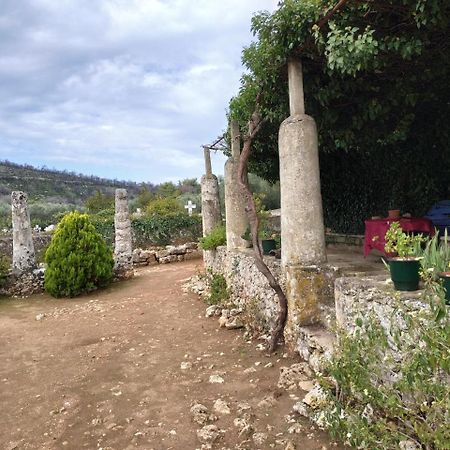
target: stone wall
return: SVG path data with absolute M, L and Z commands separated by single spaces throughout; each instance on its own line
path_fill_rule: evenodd
M 44 254 L 51 240 L 52 234 L 50 233 L 34 233 L 33 236 L 33 240 L 36 256 L 37 261 L 39 262 L 43 261 Z M 0 255 L 6 255 L 10 259 L 12 259 L 13 249 L 13 240 L 12 236 L 0 236 Z
M 224 247 L 220 247 L 216 250 L 205 252 L 205 265 L 214 272 L 223 274 L 227 282 L 231 296 L 231 300 L 235 307 L 243 310 L 247 325 L 264 333 L 270 332 L 275 322 L 278 312 L 278 297 L 268 283 L 265 277 L 260 273 L 255 264 L 252 249 L 228 250 Z M 334 281 L 339 273 L 338 269 L 330 265 L 325 265 L 321 268 L 315 267 L 314 271 L 319 272 L 323 282 L 321 286 L 321 295 L 326 301 L 320 305 L 320 320 L 315 325 L 328 327 L 334 320 L 334 297 L 333 289 Z M 291 348 L 296 351 L 300 351 L 305 329 L 293 320 L 287 328 L 285 334 Z M 281 261 L 271 256 L 265 256 L 264 260 L 284 290 L 286 286 L 286 279 L 282 272 Z M 306 274 L 305 276 L 305 285 L 309 284 Z
M 394 291 L 392 283 L 386 281 L 387 276 L 353 277 L 344 277 L 337 279 L 335 285 L 336 319 L 338 329 L 350 334 L 355 330 L 357 319 L 365 322 L 368 317 L 373 317 L 384 329 L 388 338 L 391 350 L 396 358 L 402 357 L 395 354 L 396 350 L 393 336 L 398 333 L 405 339 L 414 341 L 415 337 L 407 335 L 407 327 L 404 321 L 404 313 L 411 318 L 415 317 L 420 320 L 420 313 L 429 308 L 428 302 L 423 299 L 424 291 L 404 292 Z
M 224 247 L 220 247 L 216 250 L 205 252 L 210 264 L 209 266 L 214 273 L 220 273 L 224 275 L 231 295 L 231 300 L 235 307 L 243 310 L 249 326 L 261 332 L 267 332 L 272 328 L 276 319 L 278 310 L 278 298 L 266 279 L 259 271 L 255 265 L 251 250 L 228 250 Z M 281 261 L 272 257 L 265 257 L 266 264 L 283 287 L 285 282 L 282 275 L 281 266 Z
M 177 246 L 155 247 L 147 249 L 142 249 L 138 248 L 133 251 L 133 264 L 136 266 L 145 266 L 185 261 L 202 258 L 202 251 L 198 249 L 198 244 L 194 242 L 190 242 L 182 245 Z
M 0 295 L 8 296 L 23 297 L 42 292 L 44 289 L 44 271 L 41 267 L 33 270 L 22 273 L 10 273 L 5 280 L 4 284 L 0 288 Z
M 343 276 L 339 268 L 327 265 L 321 268 L 324 282 L 322 288 L 330 303 L 321 305 L 322 311 L 322 320 L 314 324 L 290 326 L 286 328 L 285 335 L 290 348 L 301 356 L 315 372 L 321 372 L 325 361 L 331 356 L 335 339 L 334 325 L 351 334 L 355 328 L 356 318 L 366 318 L 372 311 L 388 333 L 392 335 L 402 329 L 404 325 L 398 313 L 399 301 L 412 315 L 417 314 L 427 306 L 422 299 L 422 291 L 414 292 L 394 292 L 391 283 L 387 282 L 388 274 L 368 276 Z M 255 266 L 251 249 L 243 250 L 229 250 L 220 246 L 217 250 L 204 253 L 212 272 L 224 274 L 230 292 L 233 305 L 243 311 L 243 318 L 247 326 L 262 333 L 270 332 L 276 319 L 278 310 L 278 298 L 264 277 Z M 266 263 L 284 289 L 286 281 L 281 269 L 281 261 L 269 256 L 264 258 Z M 291 310 L 289 314 L 294 317 L 296 312 Z

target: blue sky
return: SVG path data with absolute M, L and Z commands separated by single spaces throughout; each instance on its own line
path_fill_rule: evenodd
M 202 145 L 212 142 L 226 127 L 225 113 L 230 97 L 237 92 L 242 71 L 240 59 L 242 47 L 251 41 L 250 22 L 252 14 L 259 10 L 274 10 L 277 0 L 0 0 L 0 159 L 121 179 L 156 182 L 201 176 L 203 169 Z M 213 154 L 214 171 L 222 174 L 224 158 Z

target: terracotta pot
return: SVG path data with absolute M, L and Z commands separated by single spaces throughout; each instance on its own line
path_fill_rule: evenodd
M 399 219 L 400 217 L 400 210 L 389 210 L 388 213 L 388 218 L 391 219 Z

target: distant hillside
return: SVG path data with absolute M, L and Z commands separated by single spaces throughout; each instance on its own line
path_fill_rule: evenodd
M 94 176 L 88 176 L 72 172 L 52 170 L 45 168 L 38 169 L 28 165 L 21 165 L 6 161 L 0 161 L 0 203 L 9 203 L 10 191 L 19 190 L 27 192 L 31 202 L 43 202 L 58 205 L 83 205 L 86 199 L 98 191 L 107 194 L 113 194 L 115 188 L 127 188 L 130 197 L 135 197 L 144 186 L 153 191 L 155 187 L 151 184 L 139 184 L 134 182 L 105 179 Z

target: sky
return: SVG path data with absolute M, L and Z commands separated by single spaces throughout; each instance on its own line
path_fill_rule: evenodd
M 242 72 L 241 49 L 251 42 L 250 22 L 253 13 L 262 10 L 274 10 L 278 0 L 0 0 L 0 159 L 112 178 L 157 183 L 201 176 L 204 170 L 202 145 L 212 143 L 226 128 L 226 110 L 230 98 L 237 93 Z M 224 156 L 213 154 L 213 171 L 218 174 L 223 174 Z

